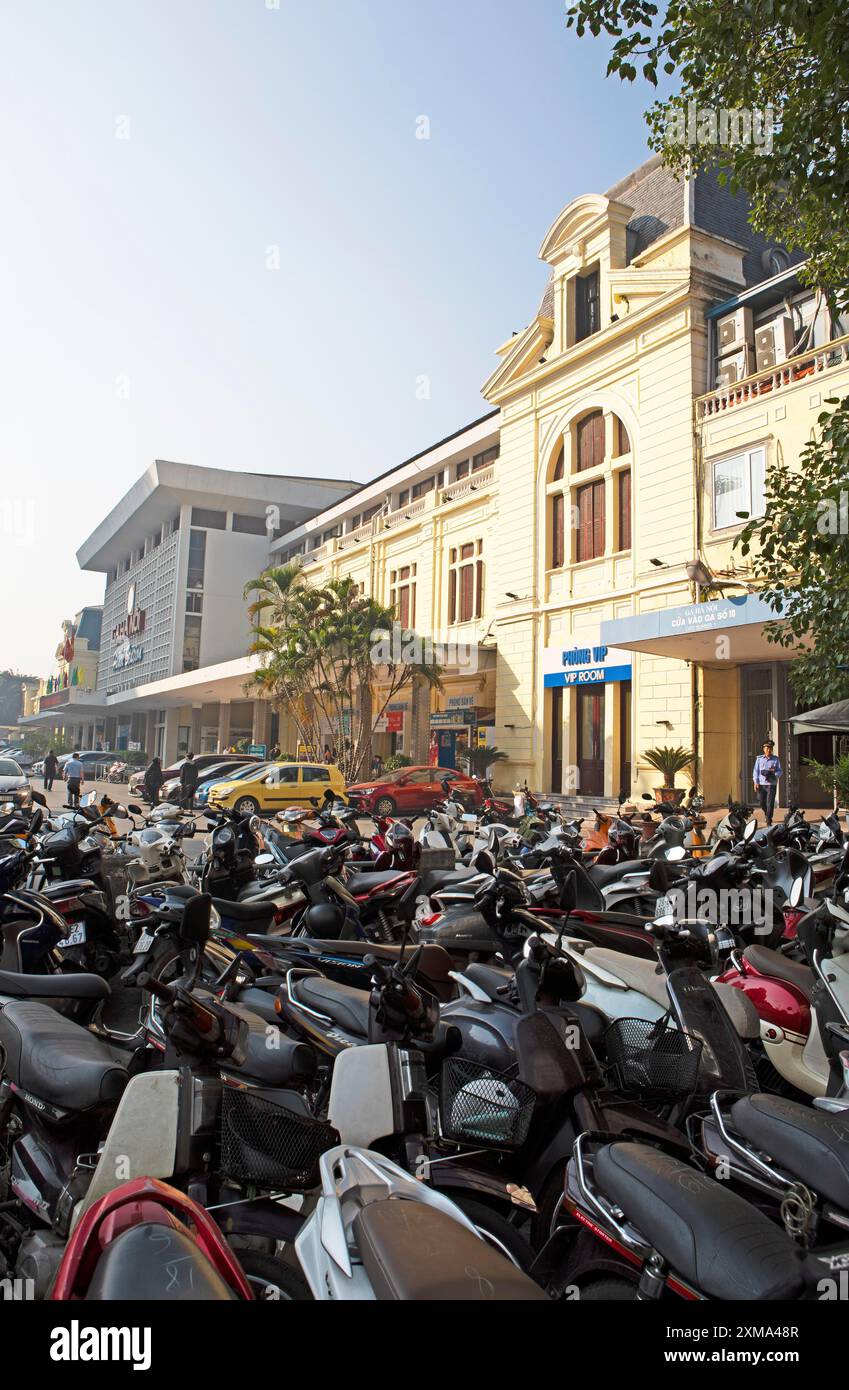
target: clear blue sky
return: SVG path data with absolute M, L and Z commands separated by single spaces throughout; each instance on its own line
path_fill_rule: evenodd
M 547 275 L 536 251 L 558 210 L 582 191 L 602 191 L 645 157 L 644 88 L 604 79 L 608 45 L 576 38 L 565 28 L 563 0 L 278 0 L 158 0 L 3 0 L 0 4 L 0 431 L 2 466 L 0 485 L 0 666 L 49 673 L 62 619 L 102 596 L 102 579 L 77 570 L 75 548 L 155 457 L 228 468 L 367 479 L 485 411 L 478 389 L 495 364 L 494 349 L 534 314 Z M 431 378 L 430 400 L 416 399 L 420 376 Z M 269 246 L 279 248 L 280 270 L 266 268 Z M 430 140 L 415 138 L 420 116 L 430 121 Z

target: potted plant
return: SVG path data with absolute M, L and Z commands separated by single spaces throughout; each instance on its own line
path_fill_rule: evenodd
M 679 745 L 653 748 L 644 752 L 642 760 L 662 774 L 664 780 L 660 787 L 655 788 L 655 799 L 661 803 L 677 803 L 683 798 L 684 790 L 675 788 L 675 778 L 677 773 L 691 770 L 694 762 L 694 751 Z

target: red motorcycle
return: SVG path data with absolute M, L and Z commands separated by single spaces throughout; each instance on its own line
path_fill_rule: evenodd
M 125 1182 L 91 1205 L 77 1224 L 68 1241 L 49 1299 L 53 1301 L 79 1300 L 190 1301 L 254 1300 L 251 1285 L 216 1223 L 203 1208 L 182 1193 L 158 1179 L 144 1177 Z

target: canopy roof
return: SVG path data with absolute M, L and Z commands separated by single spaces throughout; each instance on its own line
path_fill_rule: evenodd
M 821 732 L 840 734 L 849 734 L 849 700 L 842 700 L 795 716 L 791 721 L 794 734 Z

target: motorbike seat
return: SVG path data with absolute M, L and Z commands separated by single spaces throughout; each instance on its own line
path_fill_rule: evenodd
M 798 1297 L 803 1288 L 803 1252 L 763 1213 L 716 1180 L 654 1148 L 628 1141 L 605 1146 L 595 1155 L 594 1178 L 602 1194 L 617 1205 L 677 1274 L 709 1297 L 721 1300 L 777 1300 Z
M 501 1003 L 505 1002 L 505 993 L 498 993 L 509 986 L 513 978 L 513 971 L 496 967 L 481 963 L 469 963 L 463 972 L 473 984 L 484 990 L 491 1000 Z
M 95 890 L 97 886 L 91 878 L 74 878 L 74 879 L 50 881 L 38 890 L 40 895 L 54 901 L 77 895 L 84 892 Z
M 236 1297 L 207 1256 L 185 1230 L 165 1223 L 148 1221 L 125 1230 L 108 1244 L 98 1259 L 86 1296 L 86 1300 L 181 1301 L 231 1301 Z
M 258 900 L 249 898 L 245 900 L 233 901 L 212 897 L 212 905 L 217 911 L 222 919 L 228 918 L 237 922 L 248 923 L 262 922 L 268 923 L 274 912 L 274 905 L 272 900 L 268 898 Z
M 651 862 L 644 859 L 622 861 L 608 865 L 591 865 L 586 871 L 591 881 L 598 887 L 603 888 L 622 879 L 625 874 L 637 872 L 648 875 L 651 868 Z
M 18 999 L 43 999 L 47 998 L 100 1000 L 106 998 L 110 993 L 109 983 L 99 975 L 83 973 L 40 975 L 0 971 L 0 995 Z
M 284 1086 L 293 1082 L 307 1080 L 314 1076 L 317 1066 L 315 1054 L 307 1044 L 289 1039 L 275 1029 L 274 1046 L 269 1043 L 269 1023 L 248 1005 L 229 1001 L 225 1007 L 248 1025 L 247 1054 L 243 1062 L 237 1064 L 231 1057 L 222 1064 L 222 1071 L 248 1077 L 270 1087 Z
M 0 1013 L 0 1044 L 6 1055 L 5 1070 L 10 1079 L 23 1090 L 62 1110 L 85 1111 L 104 1104 L 116 1104 L 127 1083 L 126 1057 L 73 1021 L 58 1013 L 48 1005 L 30 1001 L 17 1001 L 6 1005 Z
M 604 947 L 593 946 L 582 953 L 582 959 L 590 964 L 594 963 L 619 979 L 629 988 L 647 996 L 664 1009 L 670 1008 L 670 1001 L 666 986 L 666 972 L 657 970 L 657 961 L 630 955 Z
M 768 947 L 755 944 L 746 947 L 743 952 L 743 958 L 751 964 L 759 973 L 783 980 L 794 985 L 802 991 L 806 996 L 810 996 L 814 983 L 814 975 L 810 968 L 804 964 L 790 960 L 781 953 Z
M 736 1101 L 731 1109 L 731 1121 L 740 1134 L 757 1148 L 770 1155 L 776 1164 L 799 1177 L 822 1196 L 845 1211 L 849 1211 L 849 1118 L 814 1109 L 777 1095 L 755 1094 Z
M 420 877 L 420 891 L 424 894 L 429 896 L 438 891 L 444 891 L 460 886 L 469 879 L 480 877 L 479 872 L 471 867 L 460 867 L 452 870 L 436 869 L 426 870 Z
M 498 1252 L 443 1210 L 416 1201 L 389 1198 L 368 1203 L 355 1215 L 353 1230 L 363 1265 L 379 1301 L 547 1301 L 542 1289 Z
M 364 1038 L 368 1036 L 369 1010 L 369 992 L 315 974 L 295 977 L 289 985 L 289 993 L 293 1003 L 300 1004 L 329 1018 L 347 1031 Z
M 345 884 L 351 894 L 364 894 L 384 884 L 388 884 L 402 876 L 405 871 L 397 870 L 390 870 L 378 871 L 357 872 L 346 875 Z

